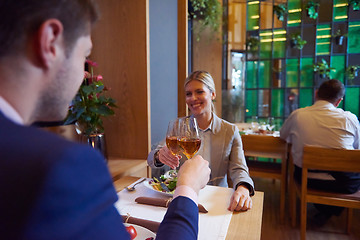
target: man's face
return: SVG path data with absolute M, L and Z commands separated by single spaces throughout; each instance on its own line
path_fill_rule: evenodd
M 84 65 L 86 58 L 90 54 L 92 46 L 90 35 L 89 35 L 79 37 L 72 51 L 61 61 L 61 65 L 51 80 L 49 85 L 39 101 L 37 112 L 37 120 L 46 121 L 58 121 L 62 120 L 66 117 L 69 105 L 79 88 L 84 78 Z M 65 55 L 65 49 L 64 51 L 64 57 Z

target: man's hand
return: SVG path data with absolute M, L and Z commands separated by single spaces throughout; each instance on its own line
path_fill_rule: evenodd
M 245 211 L 252 208 L 252 200 L 249 194 L 249 191 L 245 186 L 239 185 L 236 190 L 231 197 L 230 202 L 230 204 L 228 208 L 229 211 Z
M 181 167 L 178 173 L 178 177 L 177 186 L 184 185 L 185 185 L 192 188 L 197 194 L 199 193 L 200 189 L 204 188 L 208 181 L 209 181 L 210 175 L 211 170 L 210 170 L 208 161 L 205 160 L 199 155 L 196 156 L 186 161 L 185 162 Z
M 181 156 L 179 155 L 174 156 L 169 149 L 165 146 L 159 150 L 159 161 L 164 164 L 174 169 L 179 166 L 180 161 L 179 161 L 181 158 Z

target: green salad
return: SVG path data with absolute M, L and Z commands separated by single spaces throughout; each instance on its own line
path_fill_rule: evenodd
M 177 170 L 169 170 L 169 171 L 165 173 L 166 174 L 160 176 L 160 179 L 153 177 L 153 179 L 149 182 L 150 184 L 155 190 L 168 193 L 173 194 L 175 190 L 177 182 Z

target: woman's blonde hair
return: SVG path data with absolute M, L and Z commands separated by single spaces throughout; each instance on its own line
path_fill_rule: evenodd
M 200 70 L 199 71 L 195 71 L 190 74 L 186 79 L 184 84 L 184 88 L 190 81 L 195 80 L 202 82 L 210 91 L 212 93 L 216 93 L 215 84 L 213 79 L 210 73 L 206 71 Z M 214 113 L 215 112 L 215 108 L 213 102 L 211 104 L 211 109 Z

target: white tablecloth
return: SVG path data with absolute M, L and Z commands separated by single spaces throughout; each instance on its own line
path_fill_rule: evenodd
M 205 214 L 203 213 L 199 213 L 199 233 L 198 240 L 216 240 L 225 239 L 232 215 L 232 212 L 227 210 L 232 192 L 234 191 L 229 188 L 218 187 L 214 186 L 207 186 L 199 192 L 199 203 L 203 205 L 209 212 Z M 161 222 L 165 214 L 167 209 L 162 207 L 148 206 L 149 205 L 138 204 L 134 201 L 137 197 L 141 196 L 161 198 L 169 198 L 168 196 L 154 191 L 148 188 L 142 183 L 136 186 L 136 191 L 132 192 L 129 192 L 125 189 L 118 193 L 120 200 L 115 205 L 119 212 L 123 215 L 129 214 L 134 217 L 155 221 Z

